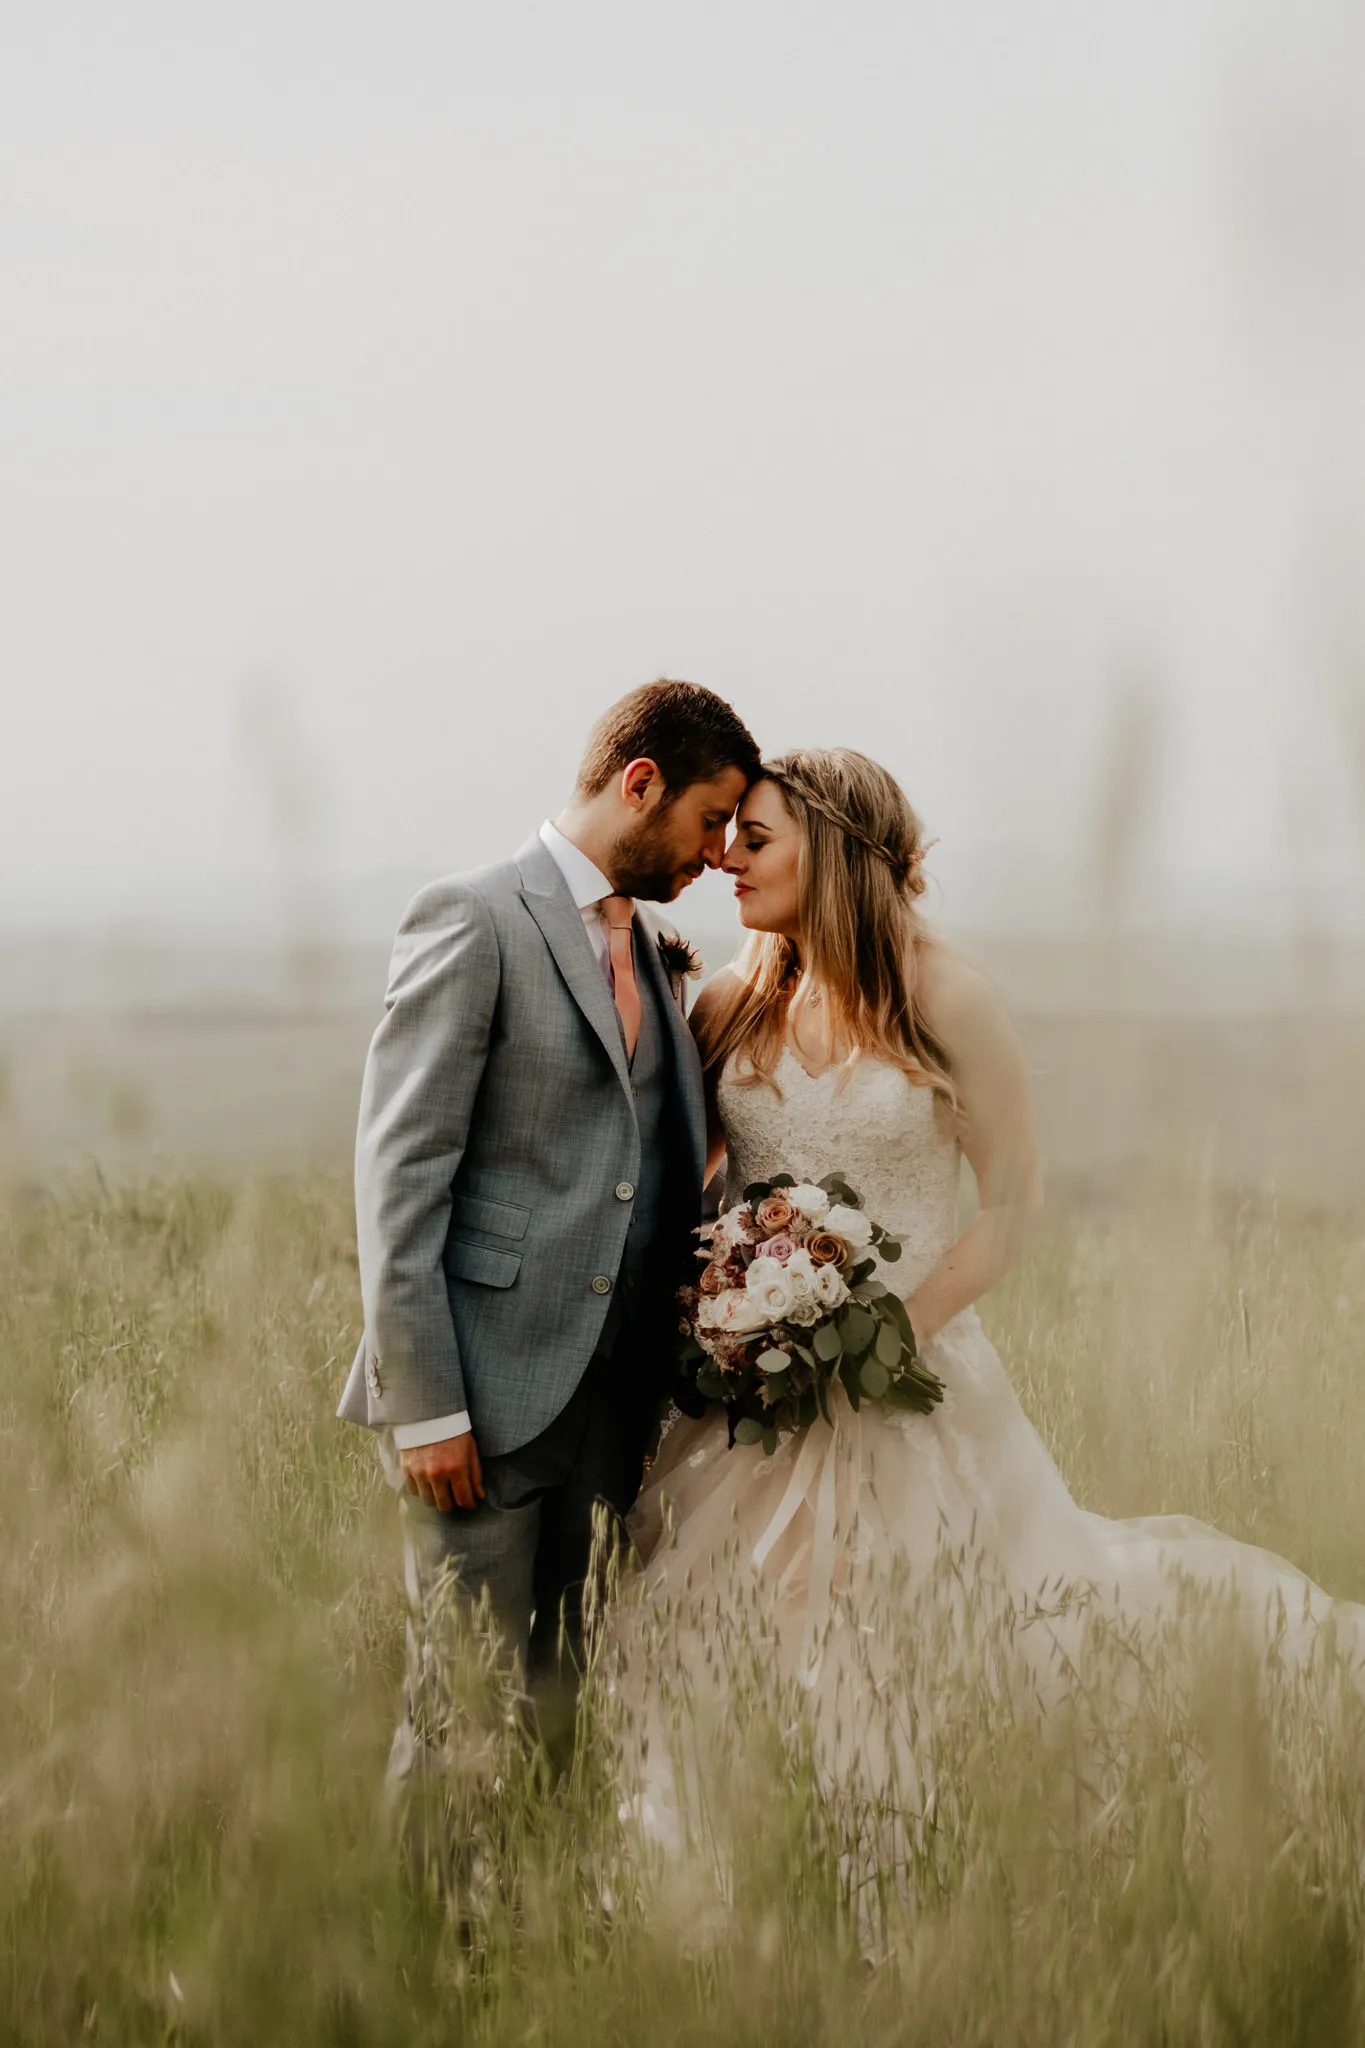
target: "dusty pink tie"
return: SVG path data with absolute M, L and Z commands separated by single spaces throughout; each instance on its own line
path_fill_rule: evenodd
M 641 1004 L 633 960 L 632 933 L 634 907 L 632 899 L 618 895 L 609 895 L 601 901 L 600 914 L 607 928 L 614 997 L 623 1028 L 628 1059 L 633 1058 L 639 1036 L 641 1021 Z

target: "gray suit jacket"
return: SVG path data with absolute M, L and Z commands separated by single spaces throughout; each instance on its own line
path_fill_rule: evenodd
M 515 1449 L 546 1428 L 564 1406 L 594 1353 L 616 1288 L 640 1165 L 640 1144 L 619 1017 L 581 917 L 556 862 L 536 837 L 511 861 L 433 883 L 409 906 L 395 942 L 383 1020 L 373 1037 L 363 1082 L 356 1155 L 358 1242 L 365 1332 L 337 1413 L 370 1428 L 421 1421 L 467 1408 L 482 1452 L 495 1455 Z M 699 1061 L 680 1001 L 667 980 L 652 931 L 637 914 L 638 958 L 654 980 L 673 1041 L 676 1088 L 676 1211 L 668 1218 L 685 1266 L 686 1231 L 698 1218 L 705 1154 L 705 1114 Z M 660 1261 L 659 1350 L 665 1351 L 672 1269 Z

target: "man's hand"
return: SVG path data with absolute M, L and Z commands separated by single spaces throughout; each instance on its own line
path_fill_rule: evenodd
M 433 1507 L 448 1512 L 456 1508 L 471 1510 L 485 1496 L 479 1456 L 473 1433 L 465 1432 L 452 1438 L 402 1451 L 400 1455 L 408 1490 Z

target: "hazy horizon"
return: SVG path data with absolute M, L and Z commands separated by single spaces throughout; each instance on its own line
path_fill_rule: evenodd
M 1365 718 L 1359 564 L 1365 549 L 1365 82 L 1359 13 L 1334 0 L 1297 11 L 1209 0 L 1164 15 L 1129 0 L 1084 14 L 858 3 L 833 18 L 760 0 L 686 20 L 594 0 L 567 16 L 545 9 L 369 11 L 249 1 L 213 19 L 142 0 L 112 16 L 31 15 L 6 51 L 0 519 L 10 583 L 0 629 L 7 739 L 0 761 L 0 915 L 8 926 L 204 913 L 233 900 L 331 919 L 358 877 L 432 875 L 510 851 L 564 797 L 585 727 L 606 701 L 662 671 L 730 695 L 768 749 L 841 741 L 884 757 L 926 818 L 947 914 L 982 923 L 1085 921 L 1103 907 L 1138 923 L 1352 924 L 1361 889 Z

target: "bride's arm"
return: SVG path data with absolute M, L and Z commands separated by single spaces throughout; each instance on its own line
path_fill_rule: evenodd
M 963 1148 L 977 1183 L 980 1207 L 972 1224 L 907 1300 L 911 1321 L 921 1344 L 998 1282 L 1019 1258 L 1035 1228 L 1042 1204 L 1032 1097 L 1022 1052 L 1005 1006 L 983 974 L 948 951 L 934 945 L 924 949 L 922 993 L 926 1017 L 949 1056 L 959 1099 Z
M 725 1140 L 718 1112 L 716 1083 L 718 1077 L 714 1069 L 705 1074 L 704 1079 L 707 1125 L 707 1157 L 703 1184 L 709 1184 L 725 1154 Z M 711 1012 L 736 979 L 731 970 L 725 968 L 718 971 L 707 983 L 692 1008 L 689 1019 L 693 1034 L 700 1045 L 701 1033 Z

